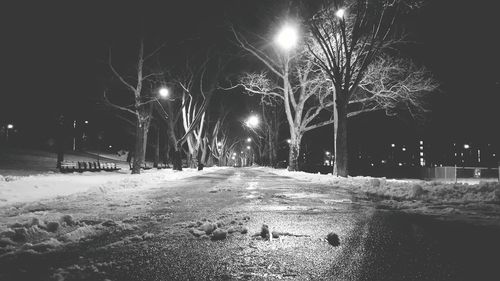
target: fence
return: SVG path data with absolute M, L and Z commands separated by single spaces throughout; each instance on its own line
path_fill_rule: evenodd
M 469 167 L 436 167 L 432 168 L 424 168 L 422 178 L 427 179 L 453 180 L 462 179 L 488 179 L 497 178 L 500 182 L 499 168 L 470 167 Z

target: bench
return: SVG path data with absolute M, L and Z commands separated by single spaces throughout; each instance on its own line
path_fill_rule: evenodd
M 60 168 L 59 168 L 61 172 L 74 172 L 95 171 L 113 171 L 120 170 L 120 168 L 116 166 L 116 163 L 100 162 L 68 161 L 65 161 L 61 162 Z

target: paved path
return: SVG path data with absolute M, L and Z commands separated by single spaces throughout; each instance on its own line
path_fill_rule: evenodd
M 89 208 L 96 206 L 95 217 L 107 217 L 126 222 L 136 227 L 99 236 L 52 253 L 32 255 L 27 254 L 0 259 L 0 280 L 39 280 L 63 278 L 67 280 L 343 280 L 497 280 L 497 264 L 500 259 L 500 230 L 439 221 L 420 216 L 413 216 L 378 209 L 370 203 L 355 200 L 347 191 L 279 176 L 251 168 L 229 169 L 173 182 L 167 182 L 145 192 L 110 195 L 104 198 L 84 197 L 73 198 L 59 207 L 71 210 L 73 200 L 78 200 L 78 212 L 90 212 Z M 189 233 L 189 223 L 206 220 L 222 223 L 221 228 L 248 228 L 248 234 L 231 233 L 226 240 L 218 241 L 196 237 Z M 260 230 L 263 223 L 277 231 L 295 234 L 270 241 L 251 236 Z M 330 231 L 340 236 L 340 246 L 332 247 L 324 238 Z M 110 210 L 100 210 L 106 201 Z M 153 233 L 152 237 L 143 236 L 144 232 Z

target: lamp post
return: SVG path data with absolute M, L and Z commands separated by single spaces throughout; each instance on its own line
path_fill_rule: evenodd
M 12 124 L 7 124 L 6 129 L 6 142 L 8 142 L 9 134 L 9 130 L 13 129 L 14 127 L 14 125 Z

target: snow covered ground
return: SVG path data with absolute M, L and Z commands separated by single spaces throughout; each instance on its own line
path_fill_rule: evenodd
M 430 215 L 451 215 L 456 217 L 465 216 L 475 219 L 498 219 L 500 215 L 500 183 L 496 180 L 482 181 L 478 180 L 474 181 L 469 180 L 459 181 L 455 183 L 434 181 L 412 180 L 414 179 L 402 180 L 367 177 L 353 177 L 345 178 L 328 175 L 299 172 L 291 172 L 284 169 L 276 169 L 261 167 L 259 169 L 283 176 L 291 177 L 301 180 L 349 190 L 358 198 L 374 201 L 388 209 L 394 209 Z
M 152 188 L 155 184 L 163 181 L 174 180 L 185 178 L 216 170 L 222 168 L 213 167 L 209 168 L 205 168 L 202 172 L 195 169 L 185 169 L 181 172 L 165 169 L 158 170 L 154 169 L 144 171 L 139 175 L 131 175 L 129 170 L 125 170 L 114 172 L 89 172 L 66 174 L 61 174 L 52 172 L 22 177 L 22 176 L 5 176 L 0 175 L 0 207 L 14 203 L 29 202 L 44 199 L 54 198 L 60 196 L 66 196 L 77 193 L 99 191 L 104 192 L 127 189 Z

